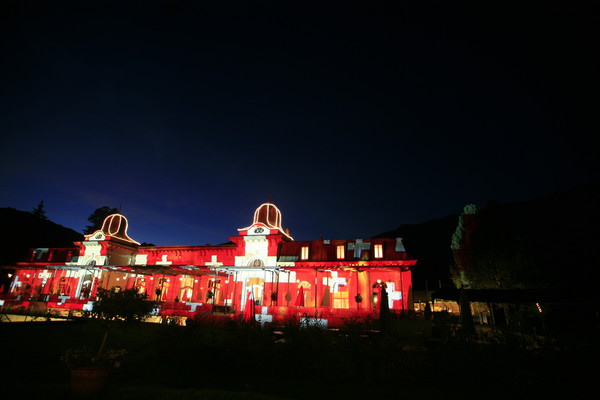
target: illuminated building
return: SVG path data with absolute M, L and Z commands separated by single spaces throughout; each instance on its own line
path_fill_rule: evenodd
M 188 246 L 142 246 L 127 235 L 128 220 L 122 215 L 114 214 L 106 218 L 101 229 L 85 237 L 72 248 L 32 248 L 29 259 L 18 263 L 7 294 L 3 295 L 4 307 L 30 306 L 33 302 L 42 303 L 49 309 L 64 310 L 90 310 L 100 288 L 135 289 L 160 302 L 159 316 L 166 318 L 193 317 L 199 313 L 233 316 L 240 315 L 248 305 L 254 303 L 255 318 L 262 323 L 278 323 L 291 314 L 315 320 L 327 326 L 340 326 L 345 318 L 362 314 L 367 316 L 375 313 L 379 287 L 386 287 L 390 312 L 399 313 L 412 309 L 411 288 L 411 269 L 417 261 L 409 259 L 400 238 L 296 241 L 282 228 L 280 211 L 273 203 L 264 203 L 257 208 L 251 226 L 239 229 L 227 244 Z

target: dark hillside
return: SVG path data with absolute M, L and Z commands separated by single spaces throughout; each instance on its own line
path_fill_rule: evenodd
M 71 229 L 55 223 L 48 220 L 44 220 L 36 217 L 31 213 L 10 208 L 0 208 L 0 219 L 4 225 L 4 229 L 0 230 L 0 265 L 11 265 L 25 257 L 28 249 L 38 247 L 73 247 L 73 242 L 83 240 L 83 235 Z
M 505 204 L 490 202 L 485 211 L 478 216 L 479 227 L 475 234 L 475 240 L 479 240 L 479 248 L 476 257 L 484 256 L 494 259 L 508 253 L 517 254 L 525 250 L 529 252 L 527 263 L 531 267 L 531 271 L 523 271 L 527 286 L 584 288 L 593 289 L 600 277 L 599 271 L 600 259 L 600 232 L 597 228 L 600 224 L 600 185 L 593 185 L 539 197 L 525 202 Z M 519 247 L 511 246 L 517 242 Z
M 543 196 L 526 201 L 514 203 L 503 203 L 492 201 L 477 215 L 478 229 L 474 237 L 479 246 L 476 256 L 486 256 L 486 261 L 507 262 L 527 258 L 527 271 L 522 271 L 525 284 L 536 287 L 563 286 L 592 289 L 600 278 L 600 185 L 590 185 Z M 413 225 L 401 225 L 395 230 L 380 234 L 375 237 L 402 237 L 409 256 L 419 261 L 413 271 L 414 287 L 418 290 L 424 290 L 426 282 L 430 290 L 438 287 L 440 280 L 442 286 L 450 285 L 449 266 L 454 262 L 450 247 L 451 239 L 458 223 L 458 214 Z
M 413 270 L 413 282 L 415 290 L 436 289 L 441 285 L 446 286 L 451 284 L 450 279 L 449 268 L 452 262 L 452 255 L 450 247 L 451 238 L 458 221 L 458 215 L 453 215 L 413 225 L 400 225 L 396 230 L 383 233 L 375 237 L 401 237 L 410 258 L 418 259 L 417 265 Z

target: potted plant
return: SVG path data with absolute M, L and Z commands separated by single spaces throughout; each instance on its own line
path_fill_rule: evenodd
M 98 355 L 93 349 L 87 346 L 69 349 L 62 353 L 61 359 L 69 368 L 73 369 L 93 367 L 119 367 L 127 353 L 126 349 L 111 349 L 105 350 L 102 354 Z
M 155 307 L 155 302 L 147 301 L 147 294 L 141 294 L 135 289 L 120 290 L 116 288 L 109 290 L 99 290 L 98 299 L 93 305 L 91 317 L 102 321 L 104 326 L 104 333 L 97 351 L 89 347 L 74 348 L 66 350 L 62 355 L 61 360 L 71 369 L 71 388 L 74 395 L 79 396 L 97 395 L 105 386 L 112 369 L 119 366 L 127 353 L 125 349 L 105 349 L 111 326 L 117 321 L 128 322 L 139 322 L 144 320 Z
M 359 304 L 361 303 L 363 299 L 360 293 L 358 293 L 355 297 L 355 301 L 358 305 Z
M 118 367 L 127 353 L 125 349 L 109 349 L 99 354 L 90 347 L 84 346 L 85 347 L 68 349 L 62 354 L 61 359 L 70 369 L 71 373 L 70 382 L 72 394 L 79 397 L 94 396 L 101 392 L 106 386 L 109 375 L 114 367 Z

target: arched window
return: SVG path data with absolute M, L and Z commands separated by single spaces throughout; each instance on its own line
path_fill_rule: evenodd
M 264 266 L 264 262 L 260 259 L 255 259 L 251 261 L 250 261 L 248 265 L 252 267 L 262 267 Z

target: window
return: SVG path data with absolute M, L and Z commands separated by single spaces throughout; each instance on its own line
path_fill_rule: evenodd
M 307 246 L 302 246 L 301 249 L 301 260 L 307 260 L 309 257 L 309 247 Z
M 383 258 L 383 245 L 381 244 L 375 244 L 374 247 L 374 257 L 377 258 Z
M 259 259 L 255 259 L 249 263 L 250 266 L 257 267 L 263 267 L 264 265 L 263 261 Z
M 345 249 L 344 245 L 338 245 L 336 248 L 336 253 L 337 259 L 344 259 L 345 257 Z

